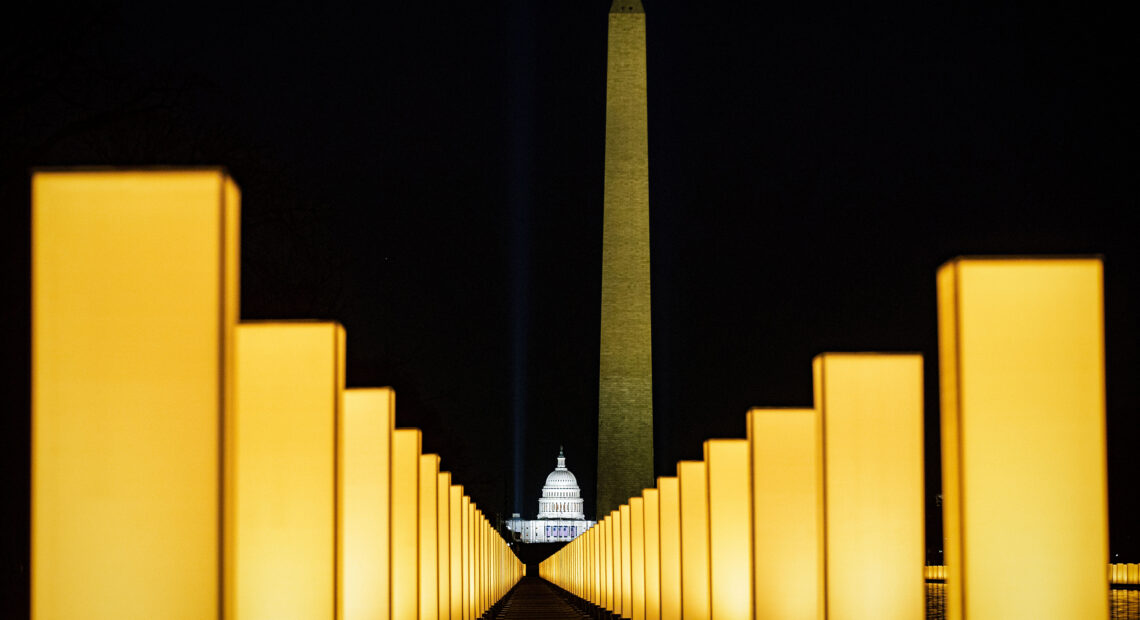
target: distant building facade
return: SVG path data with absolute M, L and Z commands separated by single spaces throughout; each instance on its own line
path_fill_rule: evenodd
M 506 522 L 509 529 L 518 535 L 518 541 L 526 543 L 563 542 L 572 540 L 593 526 L 597 522 L 585 519 L 580 489 L 575 476 L 565 467 L 565 455 L 560 447 L 556 468 L 547 477 L 539 503 L 538 519 L 524 520 L 517 512 Z

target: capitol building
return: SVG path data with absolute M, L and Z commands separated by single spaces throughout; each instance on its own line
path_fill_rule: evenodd
M 518 535 L 518 541 L 526 543 L 565 542 L 572 540 L 593 526 L 597 522 L 585 519 L 580 491 L 576 478 L 565 466 L 565 456 L 560 446 L 556 468 L 547 476 L 540 500 L 537 520 L 523 520 L 517 512 L 506 522 L 507 527 Z

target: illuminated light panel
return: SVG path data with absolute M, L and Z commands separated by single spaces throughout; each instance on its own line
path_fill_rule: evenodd
M 818 415 L 814 409 L 753 409 L 748 413 L 747 428 L 751 457 L 753 516 L 754 617 L 793 620 L 821 620 L 824 616 L 824 589 L 822 461 L 822 438 Z
M 612 612 L 614 610 L 613 597 L 613 555 L 611 515 L 607 515 L 599 525 L 602 531 L 601 542 L 603 562 L 602 584 L 604 592 L 603 607 Z
M 235 506 L 232 524 L 233 564 L 225 585 L 233 590 L 236 615 L 251 617 L 286 617 L 297 613 L 311 618 L 332 617 L 336 603 L 336 429 L 342 403 L 344 380 L 344 330 L 339 324 L 322 322 L 258 322 L 240 324 L 237 329 L 236 363 L 236 408 L 232 457 L 228 462 Z
M 471 619 L 471 600 L 470 563 L 471 559 L 470 532 L 470 497 L 464 494 L 461 499 L 461 555 L 461 580 L 462 598 L 461 602 L 462 610 L 462 617 L 466 620 Z
M 938 272 L 939 336 L 942 412 L 943 488 L 949 618 L 1108 618 L 1108 585 L 1103 573 L 1108 557 L 1105 426 L 1103 268 L 1098 258 L 1002 259 L 960 258 L 945 264 Z
M 622 595 L 621 616 L 628 618 L 632 618 L 632 558 L 631 549 L 632 545 L 631 534 L 631 518 L 630 507 L 627 503 L 619 506 L 620 534 L 621 580 L 621 591 Z
M 679 491 L 678 479 L 674 477 L 659 477 L 657 487 L 659 494 L 660 578 L 660 602 L 661 620 L 680 620 L 682 601 Z
M 629 511 L 630 515 L 631 599 L 631 620 L 645 620 L 645 587 L 646 575 L 645 552 L 644 499 L 640 497 L 630 498 Z
M 681 461 L 677 464 L 680 516 L 680 556 L 682 617 L 686 620 L 708 620 L 710 611 L 709 598 L 709 554 L 708 499 L 705 462 L 701 461 Z
M 233 331 L 238 315 L 239 189 L 222 169 L 183 171 L 35 172 L 32 182 L 32 317 L 31 612 L 33 618 L 206 618 L 218 615 L 222 536 L 220 529 L 220 427 L 232 408 Z
M 419 552 L 418 548 L 420 519 L 419 514 L 419 473 L 422 437 L 419 429 L 394 429 L 392 442 L 391 519 L 391 620 L 419 620 Z
M 748 459 L 749 455 L 747 439 L 718 439 L 703 442 L 707 476 L 709 554 L 710 612 L 712 620 L 750 620 L 752 612 L 750 489 Z
M 452 570 L 451 557 L 451 501 L 452 497 L 451 476 L 450 472 L 439 472 L 437 482 L 437 519 L 438 579 L 439 595 L 438 604 L 440 620 L 450 620 L 452 616 L 451 603 L 451 574 Z
M 613 612 L 618 615 L 622 615 L 623 593 L 623 580 L 621 522 L 620 506 L 610 512 L 611 536 L 610 542 L 613 567 L 612 575 L 613 583 Z
M 394 424 L 395 394 L 390 388 L 360 388 L 345 390 L 342 418 L 338 431 L 341 435 L 339 457 L 339 492 L 338 565 L 341 572 L 338 581 L 339 607 L 345 620 L 387 618 L 389 611 L 389 496 L 391 435 Z
M 425 454 L 419 456 L 419 573 L 419 590 L 420 594 L 419 609 L 419 619 L 424 620 L 438 620 L 439 604 L 438 569 L 438 497 L 437 497 L 440 456 L 433 454 Z
M 829 617 L 884 620 L 921 618 L 925 612 L 924 549 L 924 494 L 922 357 L 914 354 L 843 354 L 825 353 L 813 359 L 816 405 L 822 420 L 824 461 L 826 608 Z
M 645 617 L 649 620 L 658 620 L 660 616 L 660 549 L 659 490 L 655 489 L 645 489 L 643 495 L 644 533 Z

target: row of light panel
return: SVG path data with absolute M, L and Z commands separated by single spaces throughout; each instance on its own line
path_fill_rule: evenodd
M 420 430 L 394 428 L 395 396 L 389 388 L 345 389 L 345 331 L 334 322 L 238 322 L 239 191 L 223 170 L 203 169 L 152 171 L 46 171 L 33 176 L 32 616 L 37 619 L 179 618 L 469 620 L 479 617 L 522 576 L 523 566 L 449 472 L 439 472 L 439 456 L 421 453 Z
M 747 439 L 706 440 L 703 461 L 679 461 L 675 477 L 664 477 L 540 565 L 541 576 L 594 604 L 631 620 L 846 619 L 913 619 L 925 615 L 924 554 L 923 360 L 920 355 L 889 353 L 824 354 L 813 359 L 814 409 L 755 409 L 747 413 Z M 945 567 L 938 576 L 947 581 L 947 618 L 1108 618 L 1108 545 L 1104 389 L 1103 268 L 1097 258 L 959 258 L 940 268 L 938 276 Z

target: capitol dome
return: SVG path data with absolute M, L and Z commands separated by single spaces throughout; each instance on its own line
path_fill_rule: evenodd
M 565 466 L 565 456 L 560 446 L 556 469 L 547 476 L 539 503 L 538 519 L 584 519 L 583 500 L 580 495 L 580 490 L 576 478 Z

